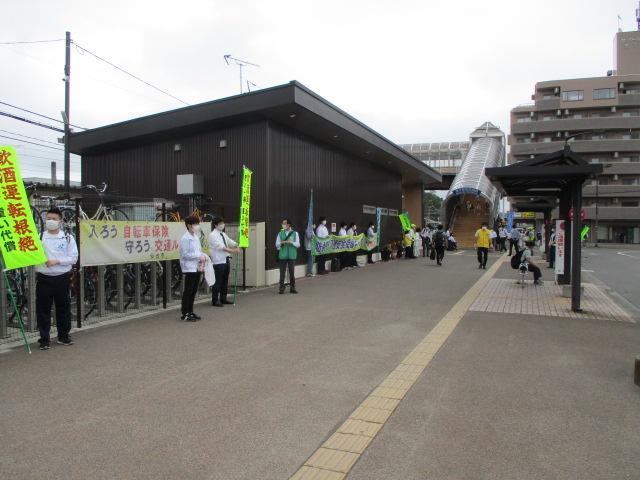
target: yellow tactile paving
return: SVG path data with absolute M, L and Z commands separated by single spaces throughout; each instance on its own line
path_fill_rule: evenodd
M 432 330 L 373 391 L 353 412 L 348 419 L 338 429 L 309 459 L 301 469 L 292 476 L 290 480 L 331 480 L 344 478 L 391 415 L 417 379 L 458 324 L 500 266 L 500 262 L 496 262 L 483 276 L 441 320 Z

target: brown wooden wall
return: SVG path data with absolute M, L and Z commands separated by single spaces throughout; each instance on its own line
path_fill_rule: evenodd
M 162 142 L 94 156 L 84 156 L 82 163 L 82 184 L 97 184 L 106 181 L 110 191 L 119 191 L 121 195 L 151 199 L 157 197 L 178 201 L 184 205 L 181 214 L 186 214 L 186 198 L 179 198 L 176 192 L 176 175 L 181 174 L 203 175 L 205 180 L 205 197 L 213 197 L 213 202 L 208 211 L 221 215 L 229 222 L 238 222 L 243 164 L 253 171 L 251 222 L 265 221 L 267 230 L 267 269 L 275 268 L 275 240 L 282 217 L 289 217 L 297 231 L 303 234 L 308 213 L 310 189 L 314 188 L 314 217 L 326 216 L 329 223 L 342 221 L 358 223 L 360 233 L 365 233 L 368 222 L 375 221 L 375 215 L 363 214 L 363 205 L 402 210 L 402 188 L 400 175 L 381 168 L 355 156 L 292 131 L 274 122 L 266 120 L 167 140 Z M 383 243 L 400 237 L 400 224 L 397 218 L 382 216 Z M 298 263 L 304 263 L 304 254 L 302 246 Z M 227 147 L 221 149 L 219 145 L 222 139 L 227 140 Z M 174 152 L 175 143 L 181 144 L 181 152 Z

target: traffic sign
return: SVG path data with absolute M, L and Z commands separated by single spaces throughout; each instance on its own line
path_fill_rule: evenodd
M 581 220 L 585 220 L 585 218 L 586 214 L 584 209 L 582 209 L 581 212 Z M 572 221 L 574 217 L 573 211 L 573 208 L 571 208 L 569 213 L 569 217 Z

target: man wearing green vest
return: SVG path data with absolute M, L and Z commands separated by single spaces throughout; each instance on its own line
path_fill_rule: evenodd
M 280 283 L 279 294 L 284 294 L 285 290 L 285 272 L 288 266 L 289 272 L 289 276 L 290 292 L 294 294 L 298 293 L 295 287 L 295 277 L 294 273 L 295 265 L 295 261 L 297 257 L 297 250 L 300 246 L 299 237 L 297 233 L 291 229 L 291 222 L 287 219 L 282 220 L 282 229 L 279 233 L 276 240 L 276 247 L 278 250 L 278 255 L 280 266 Z

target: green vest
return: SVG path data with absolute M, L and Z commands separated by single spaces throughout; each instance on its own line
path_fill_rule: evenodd
M 293 245 L 289 244 L 282 244 L 279 251 L 279 260 L 295 260 L 297 257 L 297 249 Z M 291 230 L 287 233 L 285 230 L 281 230 L 279 234 L 281 242 L 286 241 L 295 241 L 296 233 L 295 231 Z M 291 234 L 287 240 L 286 237 L 290 234 Z

